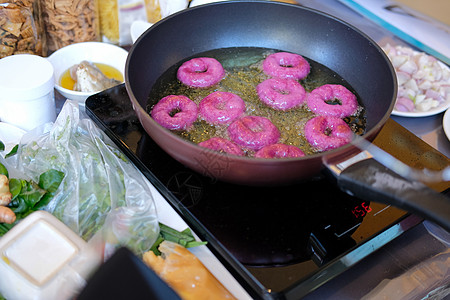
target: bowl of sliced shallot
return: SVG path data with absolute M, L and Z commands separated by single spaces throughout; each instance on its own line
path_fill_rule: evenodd
M 125 49 L 112 44 L 101 42 L 83 42 L 69 45 L 58 50 L 53 53 L 47 58 L 52 64 L 54 68 L 55 88 L 59 93 L 68 99 L 77 101 L 83 104 L 88 97 L 99 92 L 113 87 L 124 82 L 124 78 L 125 66 L 128 53 Z
M 387 44 L 383 49 L 391 61 L 396 73 L 398 84 L 398 90 L 397 99 L 392 115 L 408 117 L 422 117 L 434 115 L 446 111 L 450 106 L 450 68 L 445 64 L 438 60 L 434 57 L 423 52 L 419 52 L 408 47 L 399 45 L 395 46 Z

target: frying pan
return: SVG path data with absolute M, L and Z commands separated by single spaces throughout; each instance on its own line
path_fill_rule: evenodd
M 150 91 L 155 82 L 167 69 L 183 60 L 210 50 L 234 47 L 260 47 L 298 53 L 328 67 L 344 78 L 360 97 L 361 101 L 367 112 L 367 121 L 364 139 L 370 141 L 374 139 L 389 117 L 396 99 L 397 87 L 395 72 L 388 59 L 379 46 L 364 34 L 342 21 L 324 13 L 297 5 L 266 1 L 227 1 L 209 4 L 188 9 L 168 17 L 148 29 L 135 43 L 130 50 L 127 60 L 125 74 L 125 85 L 134 109 L 144 129 L 155 142 L 172 157 L 188 167 L 200 173 L 220 180 L 243 185 L 284 185 L 311 178 L 328 170 L 338 170 L 332 167 L 361 151 L 355 145 L 350 144 L 328 152 L 301 158 L 283 159 L 261 159 L 232 156 L 210 151 L 182 139 L 156 123 L 147 113 L 146 108 Z M 412 183 L 370 159 L 364 159 L 361 164 L 357 163 L 333 173 L 340 188 L 362 199 L 388 203 L 421 215 L 450 230 L 450 204 L 447 198 L 417 182 Z

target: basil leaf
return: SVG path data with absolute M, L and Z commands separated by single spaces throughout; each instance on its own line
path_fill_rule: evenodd
M 19 195 L 22 190 L 23 184 L 26 181 L 19 179 L 13 178 L 9 180 L 9 188 L 12 195 L 12 199 L 14 199 Z
M 62 181 L 65 175 L 64 173 L 54 169 L 51 169 L 41 174 L 39 178 L 39 185 L 42 189 L 46 190 L 51 193 L 52 193 L 56 192 Z
M 40 188 L 35 182 L 31 181 L 27 183 L 27 184 L 22 190 L 20 196 L 25 202 L 27 206 L 31 209 L 36 205 L 47 192 L 46 190 Z
M 8 179 L 9 177 L 9 175 L 8 171 L 5 166 L 1 163 L 0 164 L 0 174 L 2 174 L 6 176 Z
M 5 158 L 7 158 L 16 154 L 18 150 L 18 145 L 15 145 L 9 153 L 5 155 Z
M 16 215 L 16 220 L 19 219 L 17 215 L 23 213 L 24 213 L 30 209 L 25 200 L 20 196 L 18 196 L 11 202 L 9 206 L 13 211 Z

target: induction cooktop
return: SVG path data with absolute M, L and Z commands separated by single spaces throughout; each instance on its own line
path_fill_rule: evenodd
M 87 113 L 107 134 L 141 171 L 201 238 L 207 241 L 211 250 L 253 297 L 264 299 L 298 299 L 308 294 L 355 264 L 421 221 L 418 217 L 393 207 L 354 198 L 342 192 L 324 177 L 319 176 L 297 184 L 279 187 L 250 187 L 221 182 L 195 172 L 176 161 L 161 149 L 143 130 L 133 110 L 124 84 L 88 97 L 85 106 Z

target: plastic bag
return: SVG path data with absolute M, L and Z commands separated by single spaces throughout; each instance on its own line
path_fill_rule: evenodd
M 7 56 L 17 54 L 32 54 L 41 56 L 45 56 L 47 51 L 46 44 L 45 33 L 40 15 L 40 2 L 37 0 L 6 0 L 0 2 L 0 59 Z
M 99 0 L 99 12 L 102 41 L 117 44 L 121 46 L 132 44 L 132 39 L 130 31 L 133 21 L 146 21 L 152 24 L 171 14 L 188 7 L 188 0 L 103 0 Z
M 101 242 L 115 247 L 126 246 L 137 255 L 141 255 L 150 249 L 159 234 L 159 228 L 156 208 L 151 193 L 150 184 L 144 176 L 97 126 L 80 112 L 77 102 L 67 100 L 54 124 L 49 123 L 33 130 L 23 136 L 16 155 L 5 160 L 20 172 L 33 179 L 37 178 L 41 173 L 51 168 L 64 172 L 65 176 L 55 196 L 45 208 L 85 240 L 94 243 Z
M 421 299 L 445 299 L 445 297 L 450 295 L 450 249 L 449 249 L 432 257 L 405 272 L 405 273 L 393 279 L 385 279 L 368 294 L 363 297 L 362 300 L 398 300 Z

